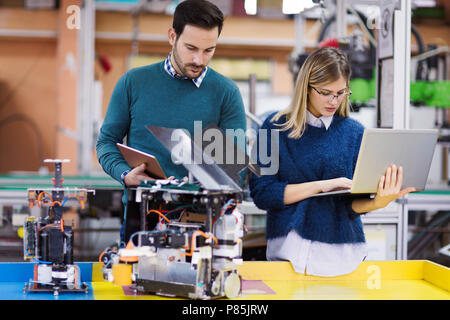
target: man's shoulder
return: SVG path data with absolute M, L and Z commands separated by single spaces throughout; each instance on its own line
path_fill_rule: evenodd
M 221 84 L 221 86 L 223 86 L 227 87 L 231 89 L 237 89 L 237 86 L 233 80 L 226 76 L 213 69 L 210 67 L 208 67 L 208 72 L 207 76 L 210 80 L 211 81 L 215 81 Z
M 155 63 L 149 65 L 141 66 L 132 68 L 126 72 L 126 76 L 134 78 L 147 77 L 153 75 L 153 74 L 161 72 L 163 61 Z

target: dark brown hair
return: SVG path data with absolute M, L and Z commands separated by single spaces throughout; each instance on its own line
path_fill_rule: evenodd
M 218 35 L 220 35 L 223 25 L 223 21 L 224 19 L 223 14 L 217 6 L 208 1 L 202 0 L 187 0 L 180 3 L 176 8 L 174 13 L 173 24 L 172 26 L 175 30 L 177 38 L 182 34 L 184 28 L 187 24 L 210 30 L 218 26 Z

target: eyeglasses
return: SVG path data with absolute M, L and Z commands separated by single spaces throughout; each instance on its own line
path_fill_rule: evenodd
M 332 103 L 335 98 L 339 104 L 344 98 L 344 97 L 348 96 L 352 94 L 352 91 L 349 89 L 339 94 L 335 95 L 331 93 L 325 92 L 323 92 L 316 88 L 312 86 L 309 86 L 313 89 L 321 96 L 325 99 L 326 99 L 327 102 Z

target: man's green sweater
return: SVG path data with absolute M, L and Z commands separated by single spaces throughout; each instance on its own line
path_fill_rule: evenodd
M 236 85 L 229 79 L 210 68 L 198 89 L 192 81 L 176 79 L 170 76 L 164 69 L 164 62 L 136 68 L 127 72 L 120 78 L 115 87 L 109 104 L 96 146 L 97 156 L 104 171 L 120 182 L 122 172 L 131 169 L 116 146 L 117 141 L 121 143 L 127 135 L 127 145 L 131 147 L 156 156 L 167 176 L 174 176 L 179 179 L 187 175 L 187 170 L 181 165 L 176 165 L 172 161 L 170 152 L 160 143 L 146 127 L 146 125 L 173 128 L 180 128 L 187 129 L 194 138 L 194 121 L 202 121 L 202 129 L 207 128 L 210 124 L 215 124 L 223 130 L 230 129 L 246 129 L 245 111 L 240 93 Z

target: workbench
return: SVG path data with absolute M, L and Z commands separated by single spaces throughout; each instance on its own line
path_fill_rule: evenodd
M 243 280 L 242 294 L 235 300 L 367 300 L 450 300 L 450 269 L 432 262 L 423 260 L 411 260 L 409 261 L 365 261 L 351 274 L 335 277 L 325 277 L 307 276 L 295 273 L 290 262 L 245 261 L 239 268 L 239 273 Z M 63 292 L 56 296 L 51 293 L 23 293 L 24 284 L 32 277 L 34 263 L 0 263 L 0 300 L 157 300 L 178 299 L 146 294 L 134 293 L 130 286 L 120 286 L 103 280 L 100 263 L 82 262 L 78 263 L 83 281 L 89 284 L 89 293 L 67 293 Z

